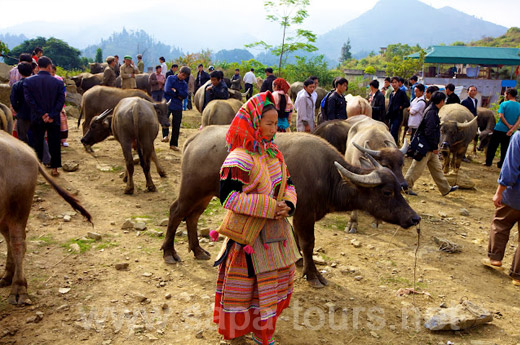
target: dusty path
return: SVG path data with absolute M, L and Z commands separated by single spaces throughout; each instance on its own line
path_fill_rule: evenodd
M 169 176 L 161 180 L 153 167 L 153 177 L 158 193 L 145 192 L 145 182 L 140 166 L 135 169 L 136 194 L 132 196 L 123 195 L 124 184 L 119 176 L 125 166 L 120 147 L 113 139 L 97 145 L 95 157 L 85 153 L 79 142 L 80 131 L 71 127 L 70 147 L 63 150 L 63 161 L 76 160 L 81 166 L 77 172 L 61 174 L 59 182 L 75 192 L 94 217 L 94 230 L 76 214 L 68 223 L 62 217 L 73 212 L 43 181 L 38 185 L 27 233 L 26 273 L 33 305 L 21 308 L 7 305 L 8 288 L 0 289 L 0 344 L 147 344 L 220 344 L 221 339 L 211 321 L 216 271 L 211 261 L 195 261 L 192 254 L 187 252 L 185 225 L 181 225 L 182 234 L 175 239 L 183 263 L 171 267 L 163 263 L 160 247 L 165 226 L 159 224 L 167 217 L 170 203 L 176 198 L 179 182 L 180 154 L 169 150 L 167 143 L 156 141 L 157 153 Z M 331 284 L 325 289 L 313 290 L 298 276 L 291 307 L 280 319 L 275 339 L 282 344 L 445 344 L 450 341 L 456 344 L 516 344 L 520 342 L 518 297 L 520 289 L 513 286 L 507 276 L 490 271 L 481 266 L 480 259 L 486 254 L 488 229 L 493 210 L 491 199 L 494 192 L 498 169 L 480 167 L 483 156 L 479 155 L 474 164 L 463 163 L 463 170 L 477 182 L 477 190 L 458 191 L 447 197 L 441 197 L 428 174 L 418 181 L 418 197 L 409 197 L 410 204 L 423 216 L 421 246 L 418 255 L 418 289 L 428 292 L 433 298 L 421 295 L 415 297 L 416 309 L 412 306 L 412 296 L 396 297 L 396 290 L 413 286 L 414 253 L 417 237 L 414 229 L 405 230 L 386 224 L 374 229 L 368 216 L 362 214 L 359 234 L 346 234 L 343 230 L 347 222 L 346 214 L 329 215 L 317 224 L 316 254 L 325 262 L 320 267 Z M 428 308 L 455 304 L 466 298 L 494 312 L 497 317 L 490 325 L 463 332 L 432 333 L 415 324 L 415 317 Z M 213 201 L 201 219 L 199 228 L 216 228 L 223 215 L 219 202 Z M 432 236 L 447 238 L 463 247 L 460 254 L 446 254 L 437 249 Z M 182 129 L 181 143 L 198 128 L 196 112 L 187 112 L 184 121 L 191 129 Z M 146 223 L 146 231 L 122 230 L 121 226 L 128 218 Z M 509 267 L 518 234 L 515 227 L 504 263 Z M 215 257 L 220 247 L 204 238 L 202 245 Z M 0 245 L 0 269 L 4 268 L 6 249 L 4 241 Z M 89 230 L 102 234 L 102 239 L 97 241 L 86 238 Z M 129 263 L 128 270 L 115 270 L 116 263 Z M 72 243 L 78 244 L 82 252 L 76 254 L 69 248 Z M 357 239 L 362 246 L 355 248 L 350 242 Z M 469 216 L 459 215 L 462 208 L 468 209 Z

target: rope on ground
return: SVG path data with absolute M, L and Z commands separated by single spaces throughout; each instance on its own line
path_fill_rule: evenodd
M 414 260 L 413 279 L 413 288 L 415 292 L 416 290 L 416 278 L 417 260 L 417 256 L 418 250 L 420 246 L 420 229 L 419 225 L 416 226 L 417 234 L 417 243 L 414 255 Z M 415 307 L 415 294 L 412 294 L 413 304 Z

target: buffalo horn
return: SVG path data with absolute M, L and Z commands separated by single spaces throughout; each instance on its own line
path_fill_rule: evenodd
M 353 143 L 353 144 L 356 148 L 362 152 L 367 154 L 373 157 L 374 157 L 378 158 L 380 155 L 380 151 L 377 151 L 366 148 L 364 148 L 355 143 Z
M 345 169 L 342 165 L 335 161 L 334 163 L 340 174 L 345 178 L 351 181 L 355 184 L 362 186 L 369 187 L 374 187 L 381 184 L 382 182 L 376 170 L 375 170 L 370 173 L 366 175 L 359 175 L 349 171 L 349 170 Z
M 403 145 L 400 149 L 400 150 L 403 154 L 403 155 L 407 153 L 409 146 L 408 140 L 405 137 Z
M 367 154 L 366 156 L 370 161 L 375 168 L 378 169 L 383 168 L 383 167 L 376 159 L 371 156 L 372 155 Z
M 113 108 L 112 108 L 105 110 L 105 111 L 98 116 L 97 115 L 97 120 L 100 121 L 104 120 L 113 110 Z
M 457 128 L 459 129 L 463 129 L 468 127 L 472 125 L 477 121 L 477 117 L 474 117 L 471 121 L 462 123 L 457 123 Z

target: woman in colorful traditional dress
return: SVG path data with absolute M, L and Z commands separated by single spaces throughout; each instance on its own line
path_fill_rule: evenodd
M 288 94 L 290 86 L 285 79 L 281 78 L 276 78 L 273 83 L 273 95 L 275 102 L 275 107 L 278 113 L 278 132 L 290 132 L 290 127 L 294 106 Z
M 223 206 L 229 210 L 218 232 L 212 231 L 210 235 L 215 241 L 219 233 L 227 236 L 215 265 L 219 265 L 213 322 L 218 324 L 218 331 L 227 339 L 235 339 L 251 333 L 255 343 L 265 345 L 274 344 L 273 336 L 277 319 L 283 310 L 288 307 L 293 289 L 295 263 L 300 257 L 291 227 L 286 218 L 294 213 L 296 205 L 296 192 L 287 171 L 282 154 L 272 140 L 277 130 L 278 114 L 275 108 L 273 95 L 269 91 L 252 97 L 237 113 L 226 135 L 226 140 L 230 153 L 221 167 L 220 198 Z

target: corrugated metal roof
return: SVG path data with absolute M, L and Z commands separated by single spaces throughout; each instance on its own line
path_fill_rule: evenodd
M 425 63 L 467 64 L 488 65 L 520 65 L 520 55 L 519 57 L 520 48 L 507 48 L 485 47 L 459 46 L 432 46 L 426 49 Z M 419 58 L 419 53 L 414 53 L 406 57 L 408 58 Z

